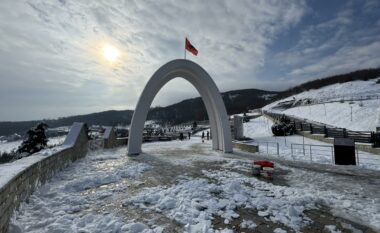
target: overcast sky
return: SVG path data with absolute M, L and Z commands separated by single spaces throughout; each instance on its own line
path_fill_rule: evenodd
M 198 57 L 187 54 L 188 58 L 198 63 L 209 72 L 221 91 L 248 88 L 255 88 L 271 90 L 283 90 L 291 86 L 313 79 L 363 68 L 380 67 L 380 0 L 341 1 L 337 0 L 314 0 L 309 1 L 295 0 L 236 0 L 184 1 L 180 0 L 136 1 L 106 0 L 102 1 L 88 0 L 1 0 L 0 5 L 0 121 L 13 121 L 60 117 L 114 109 L 133 109 L 142 90 L 154 71 L 170 60 L 184 57 L 184 39 L 186 35 L 199 51 Z M 162 89 L 152 105 L 165 106 L 189 97 L 198 96 L 194 88 L 182 79 L 175 79 Z M 119 50 L 120 55 L 115 62 L 109 62 L 102 56 L 102 49 L 105 44 L 113 46 Z

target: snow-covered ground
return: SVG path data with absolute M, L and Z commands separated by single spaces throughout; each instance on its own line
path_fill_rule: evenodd
M 126 159 L 125 150 L 111 150 L 91 153 L 86 157 L 58 174 L 49 182 L 41 187 L 28 199 L 28 203 L 23 203 L 18 212 L 16 212 L 13 219 L 13 223 L 19 226 L 11 225 L 11 232 L 120 232 L 120 230 L 128 232 L 141 232 L 146 227 L 143 225 L 125 223 L 121 217 L 117 217 L 112 213 L 95 213 L 107 204 L 106 200 L 112 199 L 115 194 L 128 190 L 128 186 L 132 185 L 137 181 L 133 181 L 145 171 L 151 167 L 144 163 L 137 163 Z M 127 183 L 126 179 L 132 180 Z
M 303 106 L 291 108 L 281 112 L 289 116 L 293 116 L 327 124 L 337 127 L 344 128 L 351 130 L 358 131 L 375 131 L 378 124 L 377 121 L 380 114 L 380 99 L 375 100 L 355 101 L 351 104 L 348 102 L 341 103 L 337 102 L 307 106 Z M 352 110 L 352 121 L 351 118 L 351 108 Z
M 19 140 L 17 141 L 0 143 L 0 153 L 3 152 L 11 152 L 11 151 L 16 149 L 21 145 L 22 141 L 23 140 Z M 61 145 L 64 141 L 66 137 L 66 135 L 63 136 L 55 137 L 48 138 L 48 146 L 50 146 Z
M 366 81 L 356 81 L 339 84 L 330 85 L 319 89 L 306 91 L 301 93 L 279 101 L 277 101 L 266 106 L 262 109 L 269 111 L 282 113 L 319 122 L 338 127 L 346 128 L 351 130 L 362 131 L 375 131 L 380 115 L 380 84 L 376 84 L 377 79 Z M 280 102 L 293 100 L 298 101 L 303 99 L 309 99 L 316 104 L 295 107 L 284 110 L 274 108 Z M 357 100 L 363 97 L 369 97 L 372 99 L 362 100 Z M 344 98 L 345 102 L 338 102 Z M 352 111 L 352 121 L 351 118 L 351 109 Z M 351 98 L 355 101 L 350 101 Z
M 244 124 L 244 136 L 249 137 L 255 140 L 247 143 L 252 144 L 258 144 L 261 152 L 286 159 L 295 160 L 302 160 L 306 161 L 331 164 L 333 160 L 333 149 L 332 144 L 330 144 L 303 137 L 298 135 L 294 135 L 285 137 L 274 137 L 270 130 L 273 123 L 270 119 L 262 116 Z M 359 158 L 359 165 L 366 168 L 380 170 L 380 156 L 357 150 L 357 154 Z
M 366 225 L 380 231 L 380 190 L 376 187 L 380 182 L 379 173 L 374 171 L 370 176 L 357 177 L 362 181 L 358 183 L 355 176 L 338 176 L 334 173 L 310 171 L 276 163 L 276 168 L 284 174 L 274 177 L 282 181 L 277 184 L 251 176 L 249 170 L 255 155 L 247 155 L 243 153 L 227 154 L 211 150 L 210 140 L 202 143 L 199 137 L 195 137 L 190 140 L 148 143 L 143 146 L 144 154 L 133 158 L 126 157 L 126 147 L 117 149 L 92 152 L 85 158 L 74 163 L 36 191 L 20 208 L 13 216 L 10 233 L 17 232 L 192 232 L 250 232 L 254 230 L 265 232 L 303 231 L 304 228 L 317 222 L 324 227 L 340 230 Z M 349 221 L 349 223 L 329 222 L 321 222 L 317 217 L 310 215 L 310 211 L 320 211 L 321 205 L 332 211 L 323 215 L 333 214 Z

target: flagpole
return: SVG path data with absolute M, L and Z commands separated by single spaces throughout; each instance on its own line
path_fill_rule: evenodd
M 185 37 L 185 41 L 184 52 L 184 58 L 186 61 L 186 39 Z

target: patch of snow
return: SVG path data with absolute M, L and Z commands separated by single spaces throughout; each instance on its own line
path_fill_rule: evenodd
M 204 171 L 205 176 L 218 181 L 217 183 L 211 183 L 206 179 L 201 178 L 195 179 L 189 179 L 187 176 L 180 179 L 177 184 L 169 187 L 162 186 L 144 189 L 142 192 L 126 201 L 127 204 L 134 205 L 146 210 L 162 212 L 168 217 L 188 226 L 201 226 L 206 229 L 210 228 L 209 221 L 213 220 L 213 215 L 218 215 L 225 219 L 225 224 L 240 216 L 235 211 L 236 208 L 242 208 L 257 209 L 260 216 L 265 216 L 274 222 L 278 222 L 286 225 L 298 231 L 302 226 L 307 225 L 310 221 L 303 213 L 304 208 L 314 208 L 313 198 L 294 189 L 272 185 L 254 178 L 249 178 L 237 173 L 224 171 Z M 246 184 L 250 184 L 249 188 Z
M 0 153 L 3 152 L 9 153 L 14 150 L 15 150 L 21 145 L 22 141 L 23 140 L 17 140 L 19 141 L 8 142 L 4 142 L 0 143 Z
M 259 97 L 263 99 L 268 100 L 272 99 L 273 97 L 277 95 L 278 94 L 264 94 L 260 96 Z
M 62 136 L 48 138 L 48 140 L 47 145 L 49 146 L 62 145 L 66 138 L 66 135 Z
M 341 233 L 341 231 L 337 229 L 338 228 L 334 225 L 326 225 L 325 228 L 327 230 L 331 233 Z
M 358 229 L 354 227 L 350 224 L 343 222 L 341 222 L 342 227 L 345 229 L 349 230 L 353 233 L 363 233 L 363 231 Z
M 83 215 L 73 216 L 67 215 L 64 210 L 58 213 L 54 214 L 55 220 L 51 216 L 47 216 L 44 221 L 33 224 L 26 226 L 17 226 L 13 223 L 11 223 L 11 228 L 9 233 L 25 232 L 36 233 L 44 232 L 48 233 L 53 232 L 99 232 L 112 233 L 116 232 L 137 233 L 161 233 L 163 232 L 161 228 L 150 229 L 149 227 L 141 223 L 126 223 L 120 218 L 112 214 L 96 214 L 88 213 Z M 40 217 L 48 213 L 36 214 L 35 218 Z M 44 211 L 46 209 L 42 206 Z
M 249 229 L 253 229 L 257 227 L 257 224 L 251 220 L 246 220 L 244 219 L 240 225 L 241 228 Z
M 280 228 L 277 228 L 272 232 L 277 233 L 287 233 L 287 231 Z

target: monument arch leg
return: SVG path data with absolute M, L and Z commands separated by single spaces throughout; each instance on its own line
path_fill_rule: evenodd
M 209 117 L 211 129 L 213 149 L 220 150 L 228 153 L 232 152 L 232 145 L 230 127 L 226 110 L 220 93 L 216 85 L 210 76 L 202 67 L 191 61 L 182 59 L 180 59 L 171 61 L 164 65 L 155 72 L 146 85 L 139 99 L 132 118 L 129 135 L 128 146 L 128 155 L 137 155 L 141 153 L 142 136 L 144 125 L 149 109 L 154 98 L 160 89 L 168 82 L 174 78 L 180 77 L 190 82 L 197 90 L 199 92 L 204 103 Z

